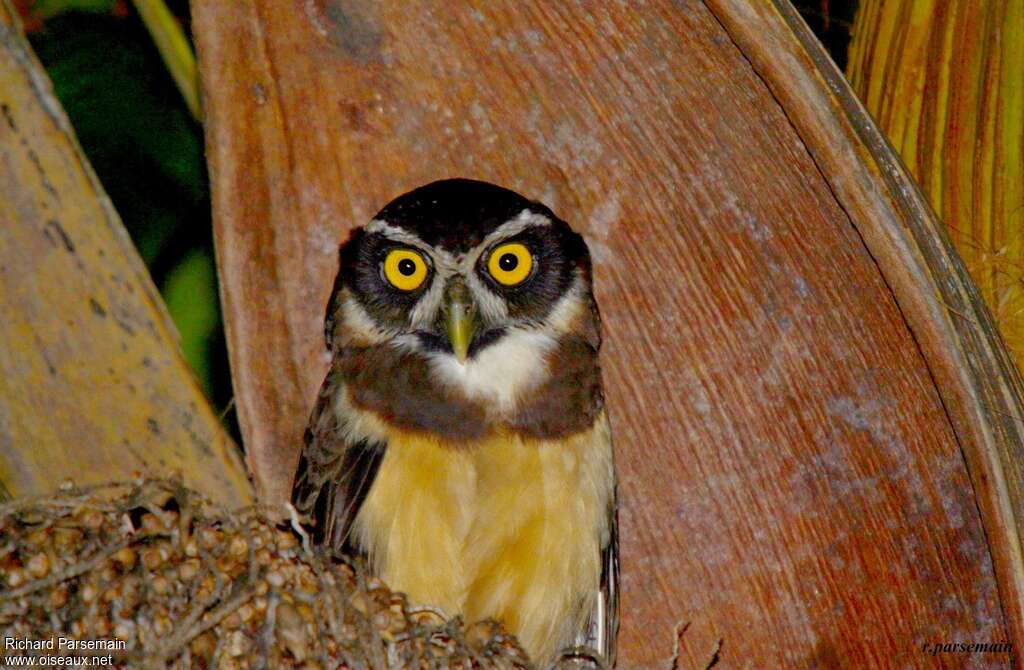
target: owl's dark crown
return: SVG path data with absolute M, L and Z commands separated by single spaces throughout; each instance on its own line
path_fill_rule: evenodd
M 446 249 L 454 253 L 467 251 L 478 245 L 498 227 L 527 209 L 557 222 L 557 217 L 544 205 L 527 199 L 513 191 L 481 181 L 457 178 L 438 181 L 425 185 L 396 198 L 381 210 L 375 218 L 415 234 L 428 245 Z

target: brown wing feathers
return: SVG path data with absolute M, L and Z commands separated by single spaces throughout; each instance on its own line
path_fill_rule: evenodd
M 332 410 L 330 401 L 336 389 L 333 378 L 329 375 L 321 391 L 305 435 L 305 442 L 294 484 L 292 499 L 297 511 L 313 519 L 315 523 L 313 530 L 316 543 L 326 543 L 336 551 L 351 554 L 359 550 L 348 542 L 352 524 L 373 482 L 386 448 L 384 443 L 366 440 L 347 444 L 343 442 L 337 418 Z

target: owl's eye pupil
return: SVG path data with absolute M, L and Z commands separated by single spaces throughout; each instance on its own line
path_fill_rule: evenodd
M 406 258 L 399 261 L 397 268 L 400 273 L 405 276 L 412 276 L 416 271 L 416 264 L 410 259 Z
M 506 272 L 512 272 L 519 264 L 519 260 L 513 253 L 506 253 L 501 256 L 498 261 L 498 264 L 501 269 Z

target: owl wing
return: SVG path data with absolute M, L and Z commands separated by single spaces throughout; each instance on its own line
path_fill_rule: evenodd
M 608 668 L 615 667 L 619 621 L 619 596 L 618 591 L 619 569 L 618 515 L 617 486 L 613 484 L 607 516 L 608 539 L 601 551 L 601 572 L 600 590 L 591 611 L 586 628 L 575 640 L 576 645 L 590 648 L 600 652 Z M 591 319 L 585 322 L 591 327 L 585 334 L 588 343 L 596 353 L 601 343 L 600 325 L 601 321 L 596 301 L 590 300 Z M 606 447 L 611 450 L 610 436 Z M 600 402 L 603 406 L 603 397 Z
M 615 469 L 610 436 L 605 432 L 606 441 L 603 446 L 607 448 L 612 460 L 610 473 L 612 484 L 605 514 L 607 533 L 600 555 L 601 574 L 598 592 L 584 626 L 574 641 L 575 647 L 582 647 L 599 652 L 603 658 L 606 667 L 611 669 L 615 665 L 619 624 L 619 552 L 617 487 L 614 474 Z
M 602 571 L 599 594 L 593 606 L 586 629 L 575 641 L 578 646 L 587 647 L 600 652 L 608 668 L 614 667 L 616 655 L 616 642 L 619 624 L 618 615 L 618 582 L 619 574 L 617 504 L 613 495 L 612 503 L 608 512 L 608 521 L 609 535 L 608 540 L 601 553 Z
M 619 595 L 618 591 L 619 567 L 618 518 L 617 503 L 613 497 L 612 509 L 609 514 L 609 521 L 610 533 L 609 542 L 602 552 L 603 566 L 601 585 L 601 599 L 605 606 L 604 629 L 599 648 L 607 662 L 609 667 L 614 667 L 616 656 L 616 645 L 619 626 Z
M 386 448 L 386 443 L 370 440 L 346 440 L 343 428 L 345 417 L 339 416 L 332 401 L 339 389 L 342 382 L 329 373 L 321 389 L 305 433 L 304 445 L 293 487 L 292 502 L 298 512 L 313 519 L 315 523 L 313 534 L 316 542 L 326 544 L 338 552 L 352 554 L 358 551 L 349 538 L 352 525 L 375 478 Z

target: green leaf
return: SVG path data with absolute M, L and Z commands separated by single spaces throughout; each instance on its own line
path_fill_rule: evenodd
M 162 290 L 167 307 L 181 334 L 181 348 L 186 360 L 201 382 L 207 397 L 213 397 L 210 383 L 211 355 L 210 343 L 220 325 L 217 303 L 214 260 L 205 249 L 190 252 L 169 274 Z
M 66 12 L 75 11 L 98 13 L 111 13 L 115 8 L 116 0 L 38 0 L 31 5 L 32 12 L 41 19 L 45 20 Z

